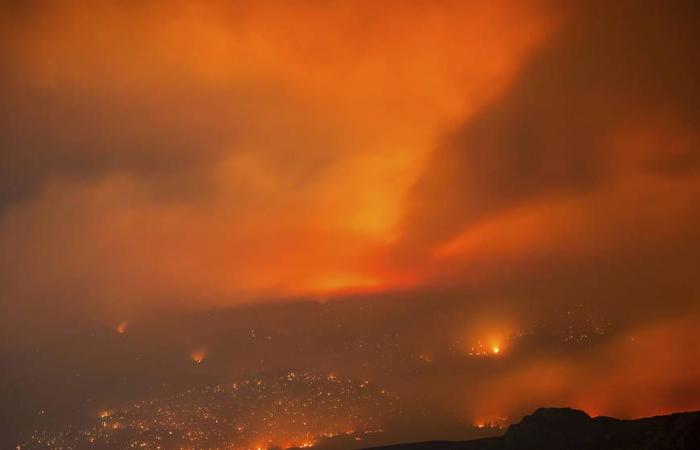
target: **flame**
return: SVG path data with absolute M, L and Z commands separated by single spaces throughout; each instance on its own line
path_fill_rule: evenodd
M 467 354 L 470 356 L 486 357 L 487 356 L 497 356 L 501 354 L 503 350 L 502 344 L 498 341 L 493 341 L 489 344 L 485 344 L 483 341 L 479 340 L 474 345 L 470 347 Z
M 515 339 L 523 335 L 515 327 L 509 326 L 502 321 L 496 325 L 492 324 L 464 332 L 457 338 L 460 345 L 464 345 L 464 349 L 468 356 L 477 357 L 494 357 L 501 356 L 512 349 Z
M 121 321 L 115 328 L 116 332 L 120 334 L 124 334 L 126 331 L 128 326 L 128 322 L 126 321 Z
M 200 364 L 206 359 L 207 355 L 207 353 L 205 349 L 201 349 L 191 353 L 190 357 L 195 364 Z
M 478 419 L 472 422 L 472 426 L 479 429 L 483 429 L 485 428 L 492 429 L 506 429 L 508 426 L 509 420 L 507 416 L 499 415 L 494 416 L 490 416 Z

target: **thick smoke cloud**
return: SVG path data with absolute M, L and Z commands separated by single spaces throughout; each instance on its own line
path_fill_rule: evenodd
M 429 158 L 427 165 L 407 195 L 396 260 L 423 275 L 481 292 L 495 291 L 521 300 L 602 302 L 621 311 L 663 310 L 698 305 L 698 289 L 692 267 L 698 266 L 698 199 L 700 195 L 700 137 L 698 133 L 700 95 L 697 84 L 699 68 L 696 57 L 698 7 L 692 2 L 582 2 L 572 9 L 561 27 L 535 52 L 506 93 L 463 123 Z
M 156 393 L 165 385 L 213 384 L 261 372 L 301 368 L 365 379 L 398 393 L 406 415 L 380 439 L 398 440 L 472 437 L 474 421 L 506 415 L 512 420 L 538 406 L 571 405 L 597 413 L 636 416 L 700 407 L 697 324 L 700 301 L 700 124 L 697 51 L 699 11 L 695 2 L 629 2 L 375 2 L 153 2 L 13 2 L 0 5 L 0 299 L 0 349 L 9 369 L 0 376 L 13 405 L 3 416 L 31 429 L 37 410 L 53 403 L 58 414 L 94 399 L 112 404 Z M 194 367 L 190 353 L 206 348 L 207 364 Z M 54 385 L 66 386 L 58 397 Z
M 590 2 L 579 5 L 567 22 L 532 58 L 508 92 L 467 122 L 437 150 L 409 196 L 405 225 L 407 241 L 428 246 L 448 240 L 472 224 L 521 204 L 552 196 L 580 196 L 607 189 L 631 171 L 670 177 L 693 176 L 700 162 L 697 137 L 699 93 L 696 81 L 700 71 L 695 52 L 698 12 L 694 2 Z M 651 134 L 617 148 L 610 148 L 610 141 L 617 135 L 641 130 Z
M 114 316 L 149 307 L 199 307 L 390 286 L 390 270 L 375 257 L 392 237 L 401 197 L 435 138 L 452 120 L 474 111 L 504 90 L 526 55 L 551 30 L 553 21 L 537 2 L 466 5 L 456 2 L 405 6 L 399 2 L 319 8 L 306 4 L 238 2 L 188 3 L 60 2 L 10 3 L 1 6 L 0 139 L 0 264 L 8 294 L 1 301 L 14 313 L 36 321 L 51 304 L 76 316 Z M 464 52 L 480 62 L 478 67 L 453 55 Z

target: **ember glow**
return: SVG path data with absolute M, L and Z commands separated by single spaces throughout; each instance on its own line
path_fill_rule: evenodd
M 206 349 L 199 349 L 199 350 L 192 352 L 191 357 L 192 361 L 196 364 L 200 364 L 206 359 L 207 355 Z
M 0 329 L 2 420 L 7 429 L 0 447 L 81 448 L 90 444 L 238 448 L 312 447 L 345 450 L 404 441 L 461 439 L 495 434 L 537 407 L 558 405 L 582 408 L 592 414 L 635 417 L 700 408 L 700 280 L 700 63 L 696 55 L 700 38 L 698 2 L 629 0 L 358 1 L 52 1 L 0 3 Z M 216 410 L 214 397 L 235 398 L 233 384 L 245 381 L 251 393 L 238 409 Z M 350 416 L 318 417 L 347 406 Z M 299 384 L 278 377 L 305 373 Z
M 506 429 L 508 425 L 508 418 L 503 416 L 496 416 L 482 419 L 478 419 L 473 422 L 473 426 L 479 429 Z
M 115 329 L 116 329 L 117 333 L 122 334 L 126 333 L 128 325 L 128 322 L 124 321 L 122 321 L 117 325 Z
M 253 379 L 238 380 L 234 383 L 187 390 L 173 396 L 138 402 L 108 413 L 101 413 L 96 421 L 81 430 L 63 430 L 56 433 L 37 431 L 21 448 L 49 448 L 53 449 L 101 447 L 128 448 L 215 448 L 219 449 L 298 448 L 312 447 L 318 440 L 341 435 L 354 438 L 376 431 L 379 420 L 385 420 L 396 413 L 395 400 L 390 394 L 380 392 L 374 387 L 348 380 L 329 379 L 309 373 L 291 372 L 275 376 L 269 375 Z

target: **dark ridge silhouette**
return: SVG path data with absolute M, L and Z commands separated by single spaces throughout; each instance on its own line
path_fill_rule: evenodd
M 700 411 L 683 413 L 632 420 L 623 420 L 607 417 L 592 418 L 582 411 L 566 408 L 540 408 L 530 415 L 524 417 L 520 423 L 511 425 L 503 436 L 498 437 L 458 442 L 440 441 L 413 443 L 376 447 L 370 450 L 695 450 L 700 449 Z

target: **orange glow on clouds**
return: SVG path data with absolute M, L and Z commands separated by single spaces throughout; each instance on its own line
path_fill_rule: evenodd
M 363 351 L 381 348 L 383 335 L 370 327 L 394 320 L 395 351 L 416 340 L 409 357 L 429 374 L 456 353 L 465 365 L 484 363 L 500 368 L 470 399 L 467 415 L 479 427 L 493 427 L 504 414 L 549 404 L 568 404 L 601 414 L 638 415 L 697 406 L 698 355 L 696 318 L 700 215 L 700 137 L 697 107 L 696 24 L 659 2 L 554 2 L 541 0 L 445 1 L 365 0 L 329 2 L 250 1 L 78 2 L 0 2 L 0 118 L 0 155 L 0 275 L 3 331 L 27 339 L 47 338 L 27 324 L 40 320 L 66 329 L 71 317 L 84 324 L 96 319 L 118 345 L 132 344 L 130 323 L 154 312 L 209 309 L 261 302 L 357 297 L 418 300 L 428 305 L 413 329 L 404 330 L 398 322 L 413 324 L 415 318 L 363 305 L 356 321 L 332 333 L 368 326 L 378 344 L 361 342 Z M 573 361 L 558 355 L 521 355 L 517 314 L 568 302 L 595 303 L 633 328 L 635 340 L 613 339 Z M 209 369 L 207 343 L 219 362 L 225 359 L 212 339 L 182 335 L 176 347 L 182 363 Z M 324 360 L 322 371 L 342 371 Z M 688 321 L 665 318 L 686 313 Z M 304 446 L 308 435 L 289 443 Z
M 60 93 L 70 89 L 76 102 L 104 105 L 104 115 L 91 115 L 103 135 L 120 135 L 119 146 L 96 155 L 90 142 L 77 158 L 118 161 L 118 167 L 78 181 L 60 174 L 47 180 L 32 201 L 21 206 L 3 222 L 1 246 L 24 254 L 16 268 L 30 279 L 36 271 L 48 274 L 46 286 L 70 282 L 99 285 L 104 305 L 118 312 L 142 307 L 132 299 L 199 298 L 198 302 L 235 303 L 260 299 L 387 289 L 396 286 L 382 255 L 395 239 L 404 196 L 443 133 L 506 90 L 531 52 L 554 29 L 558 18 L 539 3 L 497 1 L 486 4 L 449 2 L 450 9 L 429 3 L 353 2 L 330 8 L 280 2 L 133 4 L 107 2 L 91 8 L 88 21 L 84 5 L 50 4 L 35 19 L 42 27 L 7 27 L 12 36 L 7 53 L 14 77 L 29 86 L 41 85 Z M 49 125 L 64 135 L 85 133 L 62 115 Z M 46 235 L 52 245 L 39 246 L 33 236 Z M 51 228 L 58 216 L 65 227 Z M 18 295 L 30 288 L 15 284 Z

